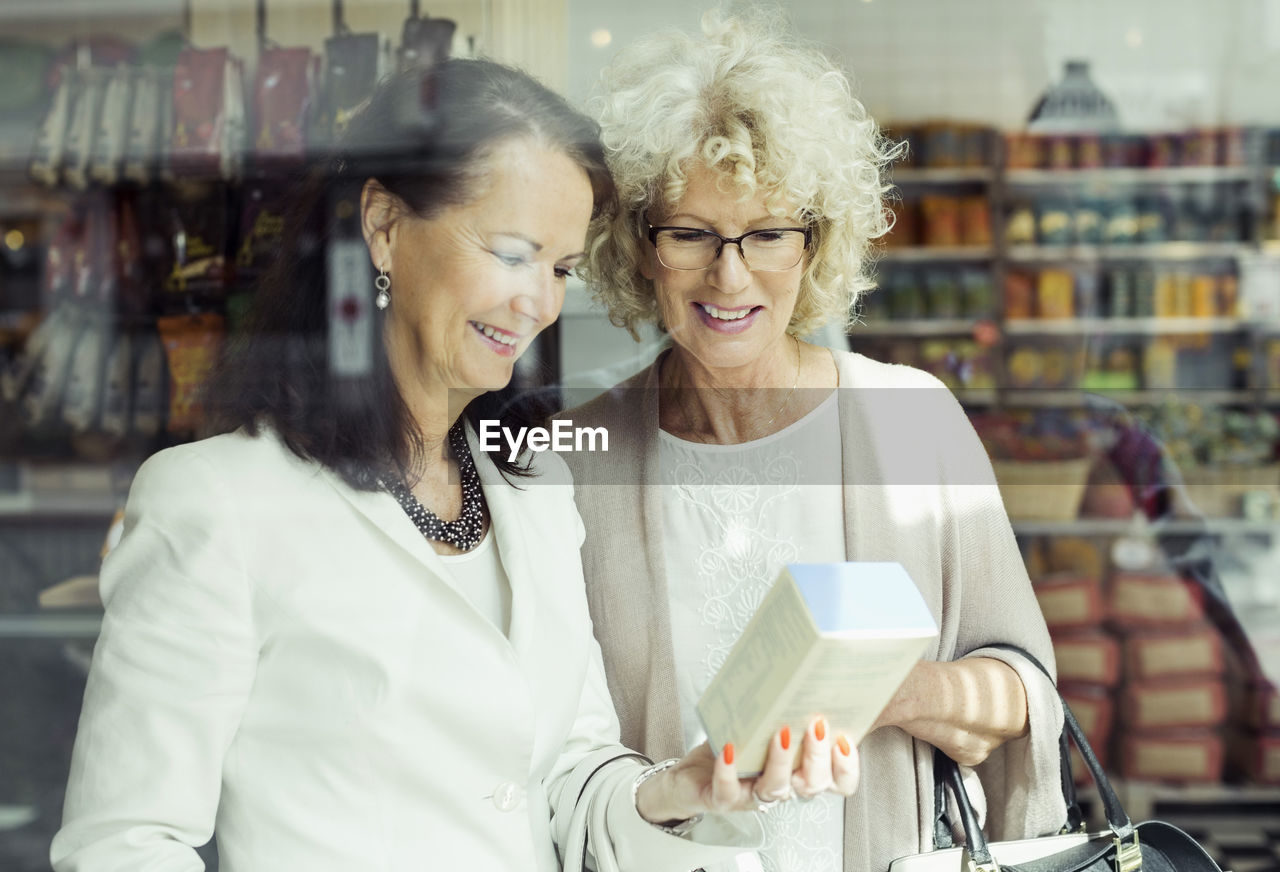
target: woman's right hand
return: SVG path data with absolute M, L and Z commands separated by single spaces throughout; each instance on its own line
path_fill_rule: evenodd
M 799 766 L 795 766 L 790 729 L 784 726 L 771 741 L 763 772 L 754 777 L 738 778 L 731 743 L 726 744 L 720 754 L 715 754 L 706 742 L 693 749 L 677 763 L 643 782 L 637 792 L 637 808 L 642 817 L 655 824 L 672 824 L 706 812 L 757 810 L 763 804 L 795 798 L 810 798 L 826 791 L 849 797 L 856 789 L 859 779 L 859 760 L 857 751 L 843 735 L 832 735 L 822 717 L 813 720 L 804 734 Z

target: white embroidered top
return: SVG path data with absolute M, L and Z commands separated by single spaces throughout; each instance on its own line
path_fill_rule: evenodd
M 846 559 L 841 481 L 841 451 L 837 402 L 834 392 L 808 415 L 773 435 L 737 445 L 710 445 L 686 441 L 660 431 L 659 460 L 663 494 L 663 536 L 676 672 L 686 748 L 692 748 L 706 738 L 694 706 L 779 572 L 786 563 L 842 561 Z M 843 799 L 827 794 L 806 802 L 784 802 L 761 815 L 767 838 L 760 855 L 765 872 L 839 872 L 842 863 Z

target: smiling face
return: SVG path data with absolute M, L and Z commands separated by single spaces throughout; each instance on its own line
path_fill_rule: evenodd
M 476 190 L 465 204 L 445 207 L 428 219 L 407 212 L 402 204 L 371 184 L 364 197 L 365 231 L 375 267 L 388 271 L 391 281 L 391 302 L 385 313 L 384 338 L 390 366 L 399 389 L 412 409 L 420 406 L 422 397 L 438 397 L 447 390 L 451 416 L 473 397 L 508 385 L 515 362 L 537 334 L 557 318 L 564 299 L 566 275 L 580 260 L 594 199 L 587 174 L 564 153 L 524 139 L 499 144 L 481 163 Z
M 775 271 L 748 271 L 736 245 L 726 245 L 710 267 L 700 270 L 679 270 L 667 268 L 659 260 L 653 246 L 646 241 L 641 273 L 653 282 L 663 322 L 677 346 L 695 362 L 710 370 L 729 370 L 771 365 L 775 356 L 794 355 L 785 333 L 796 304 L 805 259 L 790 269 Z M 672 208 L 651 211 L 647 218 L 654 225 L 673 225 L 710 230 L 731 238 L 754 230 L 802 226 L 804 222 L 791 213 L 776 217 L 765 207 L 766 191 L 744 199 L 731 184 L 720 185 L 723 173 L 699 165 L 689 169 L 684 197 Z

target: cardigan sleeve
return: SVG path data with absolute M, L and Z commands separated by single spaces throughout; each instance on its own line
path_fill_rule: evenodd
M 249 589 L 235 529 L 233 505 L 213 469 L 192 453 L 170 450 L 151 459 L 138 471 L 127 506 L 124 537 L 103 563 L 100 586 L 106 610 L 86 689 L 66 793 L 63 826 L 52 842 L 51 857 L 56 872 L 120 872 L 142 868 L 175 872 L 197 872 L 205 867 L 194 849 L 212 836 L 219 797 L 223 760 L 241 717 L 254 678 L 257 656 Z
M 956 656 L 980 656 L 1003 660 L 1016 671 L 1027 693 L 1029 734 L 1006 742 L 978 768 L 988 806 L 986 831 L 992 839 L 1014 839 L 1056 832 L 1067 816 L 1062 793 L 1059 742 L 1063 724 L 1061 702 L 1053 682 L 1032 663 L 1012 651 L 984 647 L 993 643 L 1010 644 L 1028 652 L 1053 672 L 1053 648 L 987 456 L 976 434 L 957 403 L 947 490 L 953 549 L 948 557 L 947 582 L 950 602 L 959 606 Z

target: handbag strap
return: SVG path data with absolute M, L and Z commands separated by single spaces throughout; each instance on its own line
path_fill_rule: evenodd
M 1063 731 L 1059 738 L 1063 795 L 1068 807 L 1068 829 L 1078 829 L 1085 819 L 1080 808 L 1070 768 L 1068 737 L 1074 742 L 1097 787 L 1107 822 L 1117 839 L 1128 842 L 1133 840 L 1134 827 L 1083 732 L 1065 700 L 1061 700 L 1064 717 Z M 989 856 L 986 839 L 979 826 L 956 763 L 935 747 L 934 763 L 935 769 L 935 848 L 951 847 L 954 843 L 945 820 L 946 807 L 943 785 L 949 786 L 955 798 L 970 854 L 978 865 L 985 865 L 979 852 Z M 992 643 L 982 647 L 1003 649 L 1017 654 L 1036 666 L 1053 682 L 1052 675 L 1037 658 L 1019 647 L 1003 643 Z

